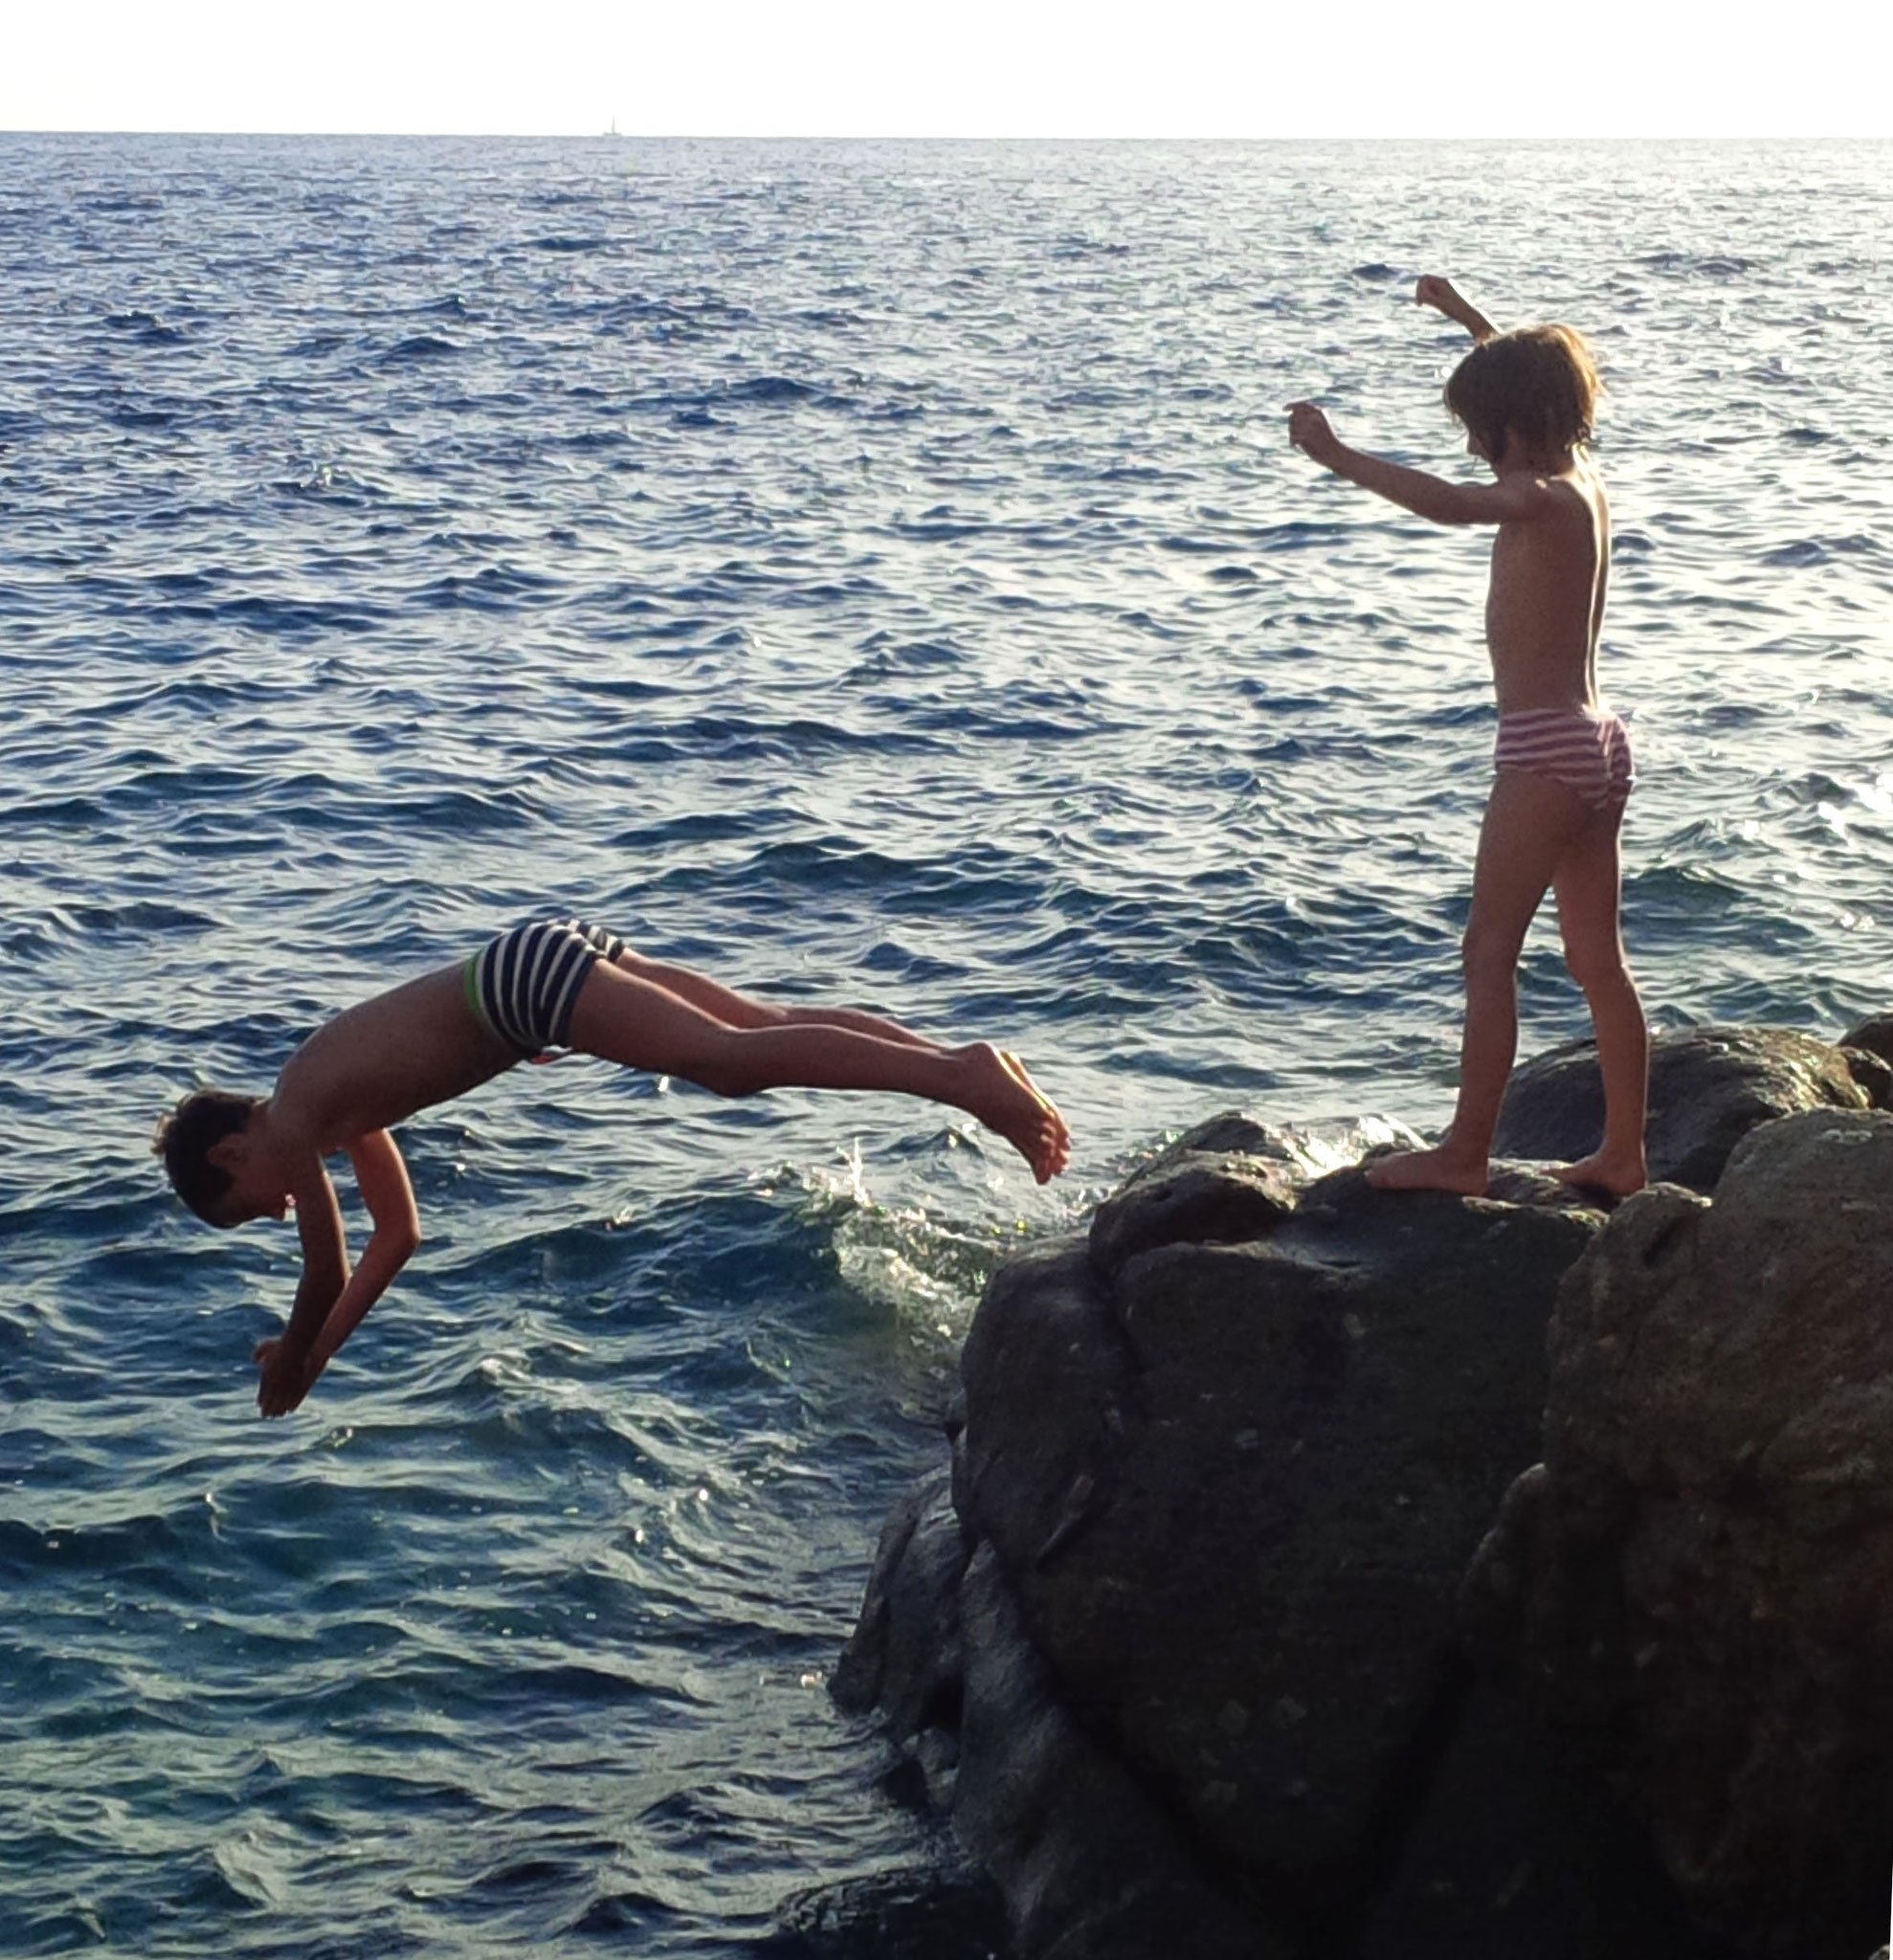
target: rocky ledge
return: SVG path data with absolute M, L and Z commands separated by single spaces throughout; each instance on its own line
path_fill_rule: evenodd
M 1702 1029 L 1659 1037 L 1653 1064 L 1652 1188 L 1606 1214 L 1522 1160 L 1502 1167 L 1486 1198 L 1373 1192 L 1356 1166 L 1315 1175 L 1304 1138 L 1229 1115 L 1186 1135 L 1097 1211 L 1087 1236 L 1041 1249 L 996 1273 L 966 1342 L 947 1468 L 891 1518 L 834 1691 L 844 1707 L 878 1711 L 1004 1894 L 1017 1960 L 1718 1960 L 1726 1955 L 1863 1960 L 1884 1932 L 1893 1859 L 1893 1022 L 1877 1021 L 1833 1045 L 1778 1030 Z M 1573 1155 L 1595 1144 L 1595 1060 L 1574 1046 L 1519 1071 L 1502 1137 L 1514 1160 Z

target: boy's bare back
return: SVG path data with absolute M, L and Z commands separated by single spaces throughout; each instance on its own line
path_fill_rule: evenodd
M 463 970 L 455 966 L 436 970 L 345 1010 L 310 1036 L 285 1065 L 270 1099 L 271 1126 L 285 1144 L 293 1140 L 325 1155 L 370 1132 L 390 1129 L 424 1108 L 458 1096 L 510 1068 L 520 1058 L 479 1023 L 465 1000 Z

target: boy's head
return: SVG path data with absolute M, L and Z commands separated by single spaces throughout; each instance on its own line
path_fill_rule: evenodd
M 1548 458 L 1590 442 L 1601 386 L 1591 351 L 1580 334 L 1563 325 L 1546 324 L 1517 329 L 1486 340 L 1462 360 L 1445 385 L 1446 407 L 1466 429 L 1477 449 L 1496 467 L 1503 460 L 1513 435 L 1531 453 Z
M 208 1088 L 188 1095 L 160 1125 L 153 1146 L 178 1195 L 201 1219 L 219 1226 L 241 1222 L 226 1211 L 234 1181 L 231 1169 L 212 1155 L 225 1140 L 243 1135 L 261 1099 Z

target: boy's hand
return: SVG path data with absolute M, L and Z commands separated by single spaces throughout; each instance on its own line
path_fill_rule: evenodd
M 1323 411 L 1310 402 L 1303 401 L 1289 405 L 1289 434 L 1291 442 L 1318 462 L 1328 464 L 1342 447 Z
M 261 1341 L 252 1355 L 262 1372 L 257 1396 L 258 1412 L 267 1418 L 286 1414 L 299 1406 L 321 1372 L 321 1366 L 311 1366 L 306 1356 L 295 1356 L 286 1351 L 282 1340 L 278 1337 Z

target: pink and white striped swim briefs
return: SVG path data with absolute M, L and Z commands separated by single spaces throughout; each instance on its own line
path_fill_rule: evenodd
M 1588 808 L 1599 811 L 1625 804 L 1636 780 L 1628 732 L 1619 716 L 1606 708 L 1560 707 L 1513 712 L 1500 717 L 1494 755 L 1494 770 L 1510 769 L 1550 778 L 1571 789 Z

